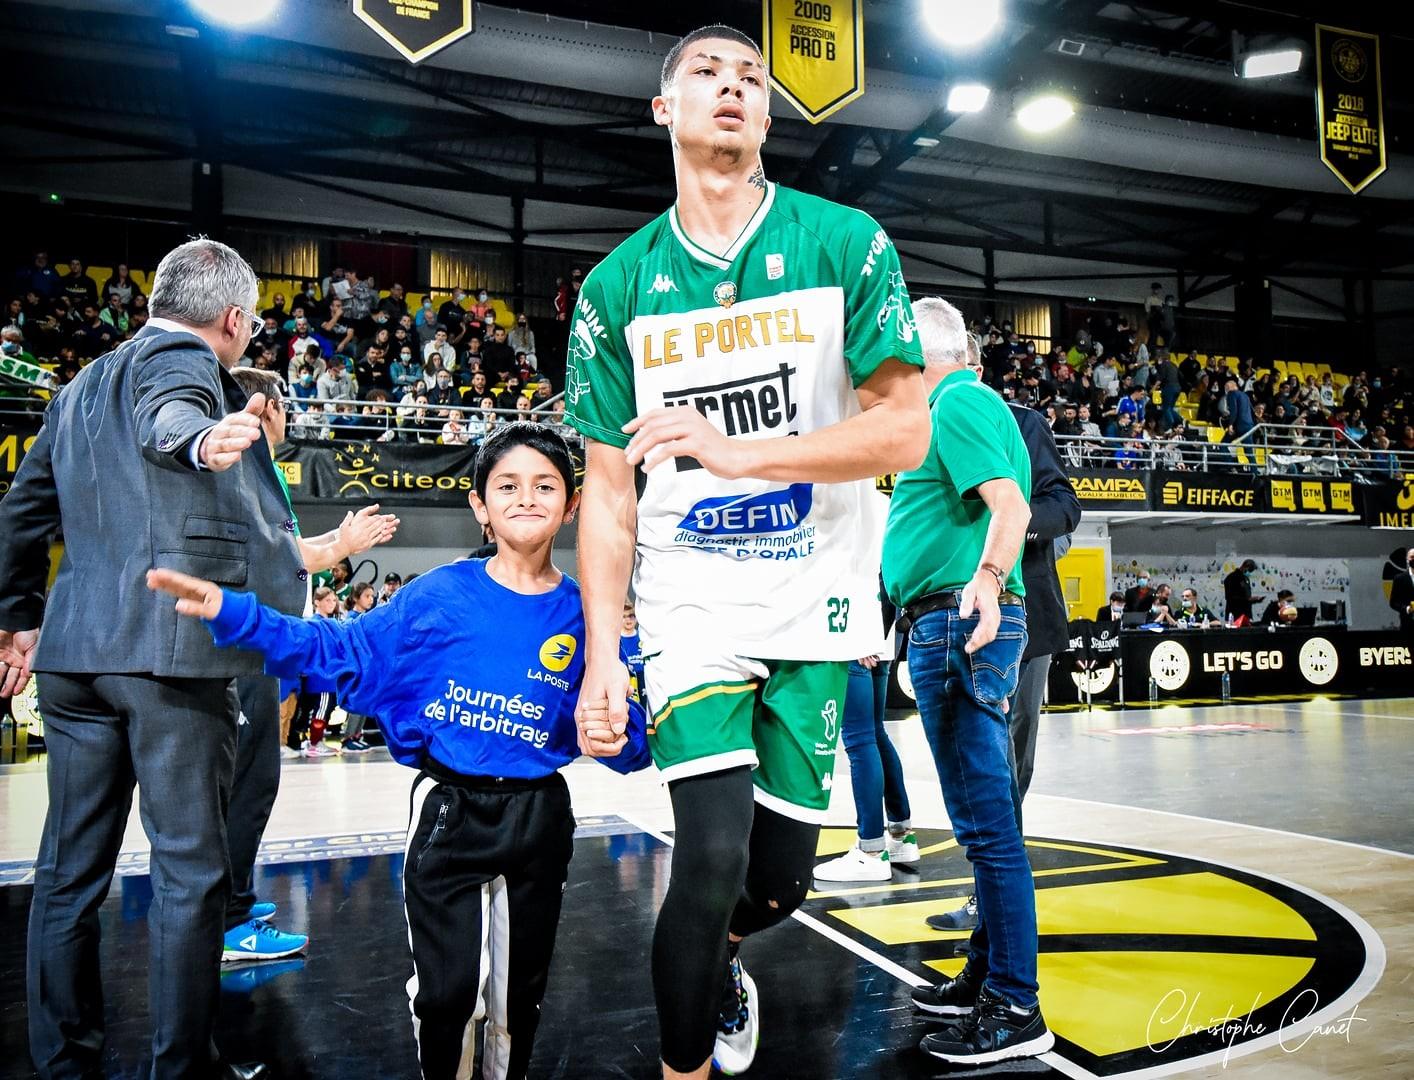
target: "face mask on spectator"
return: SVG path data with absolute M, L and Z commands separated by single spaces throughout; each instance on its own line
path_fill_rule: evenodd
M 308 385 L 313 381 L 313 377 L 310 373 L 305 373 L 300 375 L 300 381 L 302 385 Z
M 455 303 L 461 303 L 465 296 L 465 294 L 459 290 L 453 293 L 453 299 Z
M 478 300 L 484 303 L 488 298 L 488 294 L 484 291 L 478 293 Z
M 13 341 L 5 341 L 1 347 L 6 354 L 17 354 L 20 350 L 20 343 Z
M 405 351 L 400 354 L 401 361 L 404 363 L 410 362 L 412 358 L 412 354 L 408 351 Z
M 1138 585 L 1142 587 L 1147 585 L 1150 579 L 1147 575 L 1140 575 L 1137 580 Z

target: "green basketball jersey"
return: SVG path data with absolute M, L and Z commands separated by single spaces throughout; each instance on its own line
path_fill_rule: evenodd
M 730 438 L 763 439 L 809 433 L 859 413 L 855 390 L 888 358 L 923 366 L 909 299 L 893 243 L 867 214 L 769 183 L 762 203 L 729 250 L 718 256 L 692 241 L 671 209 L 622 243 L 586 277 L 574 312 L 566 380 L 567 420 L 589 439 L 624 448 L 629 440 L 620 428 L 635 416 L 660 407 L 693 407 Z M 877 582 L 883 527 L 872 479 L 840 485 L 717 479 L 692 459 L 678 458 L 649 473 L 639 503 L 635 588 L 644 652 L 654 654 L 672 642 L 763 659 L 844 660 L 872 653 L 879 640 Z

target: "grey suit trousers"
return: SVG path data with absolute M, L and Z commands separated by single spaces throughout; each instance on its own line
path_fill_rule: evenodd
M 50 800 L 39 849 L 28 933 L 28 1017 L 31 1054 L 41 1078 L 101 1077 L 104 1034 L 103 998 L 99 973 L 99 909 L 109 890 L 136 784 L 140 785 L 140 815 L 151 846 L 152 903 L 148 913 L 150 1021 L 153 1029 L 151 1079 L 211 1076 L 217 1056 L 211 1036 L 219 993 L 220 956 L 230 878 L 225 823 L 234 767 L 237 703 L 233 680 L 41 673 L 38 704 L 45 719 Z

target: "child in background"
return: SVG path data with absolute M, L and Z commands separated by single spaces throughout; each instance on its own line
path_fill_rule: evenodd
M 608 722 L 608 702 L 578 730 L 573 713 L 583 669 L 584 626 L 579 586 L 551 564 L 553 537 L 576 510 L 573 461 L 561 435 L 537 423 L 516 423 L 499 428 L 478 453 L 471 505 L 481 525 L 493 528 L 499 546 L 494 558 L 446 564 L 406 584 L 391 601 L 347 623 L 287 617 L 259 604 L 254 596 L 171 571 L 151 570 L 148 587 L 177 596 L 179 613 L 202 617 L 217 644 L 263 652 L 268 673 L 330 681 L 348 707 L 379 717 L 393 758 L 420 771 L 413 783 L 403 887 L 415 973 L 408 986 L 423 1077 L 453 1078 L 474 1038 L 472 1021 L 485 1017 L 484 1074 L 524 1077 L 539 1019 L 571 855 L 574 819 L 561 768 L 584 751 L 623 773 L 649 764 L 641 707 L 631 702 L 628 729 L 615 731 Z M 496 659 L 468 666 L 466 657 Z
M 631 695 L 641 704 L 643 700 L 643 683 L 644 661 L 634 605 L 631 600 L 626 600 L 623 609 L 620 649 L 620 658 L 628 669 Z

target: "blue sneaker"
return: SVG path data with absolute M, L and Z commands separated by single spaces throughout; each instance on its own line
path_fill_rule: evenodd
M 223 962 L 247 960 L 271 960 L 286 957 L 305 950 L 308 942 L 308 936 L 284 933 L 264 920 L 251 919 L 224 933 Z
M 258 902 L 253 904 L 248 914 L 248 918 L 254 920 L 268 920 L 273 917 L 277 909 L 277 905 L 272 902 Z

